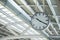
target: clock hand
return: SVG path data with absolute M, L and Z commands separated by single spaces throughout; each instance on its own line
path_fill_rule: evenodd
M 42 21 L 37 18 L 36 18 L 38 21 L 43 23 L 47 25 L 47 23 L 42 22 Z

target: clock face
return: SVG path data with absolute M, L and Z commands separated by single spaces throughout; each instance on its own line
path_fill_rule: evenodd
M 32 25 L 32 27 L 37 30 L 42 30 L 46 28 L 48 26 L 49 22 L 48 15 L 47 15 L 44 13 L 36 13 L 36 14 L 32 16 L 32 21 L 31 19 Z

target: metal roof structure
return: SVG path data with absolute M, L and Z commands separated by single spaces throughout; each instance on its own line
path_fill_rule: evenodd
M 45 0 L 45 12 L 48 14 L 49 18 L 49 24 L 47 28 L 41 31 L 39 30 L 40 31 L 36 31 L 33 27 L 32 29 L 31 20 L 31 16 L 38 12 L 43 12 L 44 11 L 43 8 L 43 0 L 0 0 L 0 40 L 59 40 L 60 38 L 60 3 L 59 5 L 60 1 L 60 0 Z

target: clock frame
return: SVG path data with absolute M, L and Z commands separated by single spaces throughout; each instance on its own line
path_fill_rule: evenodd
M 46 27 L 47 29 L 47 27 L 49 23 L 49 18 L 47 14 L 46 13 L 42 13 L 40 12 L 35 14 L 31 17 L 31 21 L 32 27 L 33 28 L 37 30 L 44 30 Z

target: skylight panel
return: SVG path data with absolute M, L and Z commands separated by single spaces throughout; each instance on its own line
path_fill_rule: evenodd
M 28 32 L 29 34 L 33 34 L 35 33 L 29 30 Z
M 37 32 L 33 29 L 31 28 L 25 32 L 24 35 L 39 35 L 41 34 Z

